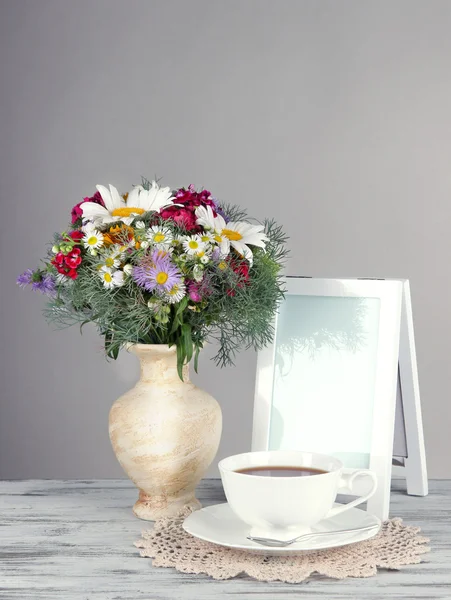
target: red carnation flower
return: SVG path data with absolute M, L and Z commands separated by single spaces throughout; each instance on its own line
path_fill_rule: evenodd
M 181 188 L 176 192 L 174 203 L 177 204 L 182 204 L 186 208 L 190 208 L 193 212 L 198 206 L 205 205 L 211 206 L 213 210 L 216 208 L 216 203 L 208 190 L 202 190 L 201 192 L 197 192 L 192 184 L 187 188 L 189 189 Z
M 93 202 L 105 206 L 102 197 L 98 191 L 91 197 L 86 197 L 79 203 L 73 207 L 71 212 L 72 224 L 74 224 L 77 220 L 82 218 L 83 212 L 81 208 L 81 204 L 85 202 Z
M 199 229 L 196 223 L 196 217 L 193 211 L 185 208 L 181 208 L 176 206 L 171 206 L 162 210 L 161 210 L 160 214 L 163 219 L 167 219 L 172 220 L 179 226 L 184 228 L 188 231 L 196 231 Z
M 65 256 L 62 252 L 58 252 L 52 260 L 51 262 L 54 266 L 59 267 L 60 267 L 65 264 L 64 263 Z
M 71 269 L 76 269 L 82 261 L 81 256 L 80 257 L 81 252 L 80 248 L 76 247 L 74 249 L 65 256 L 64 263 Z
M 200 288 L 199 284 L 195 283 L 196 282 L 191 282 L 188 286 L 188 294 L 190 299 L 194 302 L 200 302 L 202 301 L 202 297 Z
M 76 268 L 81 262 L 81 250 L 78 248 L 74 248 L 67 256 L 60 252 L 57 253 L 51 262 L 55 267 L 59 273 L 69 277 L 72 279 L 76 279 L 78 275 Z
M 242 288 L 246 285 L 249 280 L 249 267 L 247 263 L 243 261 L 239 262 L 231 258 L 228 262 L 233 271 L 237 274 L 238 280 L 235 284 L 237 288 Z M 235 296 L 236 292 L 233 288 L 229 288 L 226 293 L 230 296 Z
M 82 232 L 78 230 L 75 230 L 71 232 L 70 231 L 69 236 L 75 241 L 80 241 L 84 236 L 83 232 Z

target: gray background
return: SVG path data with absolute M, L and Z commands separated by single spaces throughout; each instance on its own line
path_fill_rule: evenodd
M 110 404 L 137 379 L 135 357 L 123 354 L 116 364 L 104 361 L 99 337 L 88 327 L 82 337 L 76 329 L 53 332 L 41 317 L 42 299 L 13 285 L 19 271 L 35 266 L 52 234 L 65 226 L 71 206 L 94 191 L 95 183 L 112 183 L 125 191 L 143 175 L 158 175 L 173 187 L 191 183 L 211 189 L 218 198 L 244 205 L 257 217 L 273 216 L 284 225 L 291 238 L 290 274 L 407 277 L 411 279 L 429 473 L 431 477 L 450 477 L 451 371 L 449 361 L 451 282 L 450 276 L 451 160 L 451 2 L 436 0 L 224 1 L 2 0 L 0 17 L 1 87 L 1 328 L 0 478 L 113 477 L 123 475 L 111 451 L 106 429 Z M 254 352 L 243 353 L 234 369 L 218 370 L 208 359 L 210 348 L 202 358 L 198 383 L 217 397 L 224 411 L 224 431 L 219 457 L 250 448 L 255 359 Z

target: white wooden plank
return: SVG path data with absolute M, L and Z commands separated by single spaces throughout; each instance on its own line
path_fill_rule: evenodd
M 254 600 L 281 600 L 299 596 L 325 598 L 364 598 L 368 600 L 384 597 L 396 599 L 451 598 L 451 525 L 449 514 L 451 495 L 451 481 L 432 481 L 429 497 L 408 497 L 402 490 L 403 484 L 395 482 L 396 489 L 392 492 L 391 515 L 403 517 L 408 524 L 420 525 L 432 541 L 432 552 L 425 556 L 424 563 L 406 568 L 398 572 L 382 572 L 376 578 L 340 581 L 317 579 L 298 585 L 259 583 L 244 577 L 226 581 L 214 581 L 206 577 L 178 573 L 174 570 L 152 568 L 150 560 L 140 558 L 133 544 L 142 529 L 148 528 L 151 524 L 136 519 L 130 511 L 136 496 L 136 489 L 127 480 L 87 481 L 36 481 L 0 481 L 0 598 L 7 600 L 55 599 L 70 600 L 166 600 L 242 598 L 248 595 Z M 198 495 L 205 505 L 225 501 L 219 480 L 205 480 L 200 487 Z

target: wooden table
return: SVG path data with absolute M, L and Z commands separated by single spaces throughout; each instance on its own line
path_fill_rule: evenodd
M 133 516 L 131 508 L 137 494 L 132 484 L 124 480 L 70 481 L 29 480 L 0 482 L 0 599 L 121 600 L 184 600 L 220 600 L 224 598 L 262 600 L 278 600 L 296 598 L 310 598 L 370 600 L 378 598 L 393 599 L 411 599 L 451 598 L 451 481 L 431 481 L 429 497 L 422 498 L 405 496 L 401 483 L 395 483 L 390 515 L 402 517 L 406 523 L 421 526 L 425 535 L 431 538 L 432 552 L 425 555 L 423 564 L 407 567 L 401 571 L 383 572 L 374 578 L 337 581 L 317 577 L 303 584 L 261 583 L 246 577 L 217 582 L 205 576 L 182 574 L 171 569 L 153 568 L 149 559 L 141 559 L 133 544 L 142 529 L 151 527 L 150 523 L 140 521 Z M 206 505 L 224 501 L 221 482 L 213 479 L 202 481 L 197 497 Z

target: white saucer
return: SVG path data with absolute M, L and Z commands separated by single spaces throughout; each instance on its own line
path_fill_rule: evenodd
M 250 530 L 249 526 L 235 516 L 228 504 L 224 503 L 207 507 L 193 513 L 186 518 L 183 524 L 183 528 L 194 537 L 223 546 L 252 552 L 262 553 L 268 555 L 286 555 L 347 545 L 369 539 L 377 534 L 382 523 L 377 517 L 357 508 L 352 508 L 332 518 L 323 520 L 312 528 L 313 532 L 327 532 L 331 534 L 312 537 L 283 548 L 265 547 L 246 538 Z M 333 533 L 337 531 L 374 526 L 374 529 L 360 532 Z

